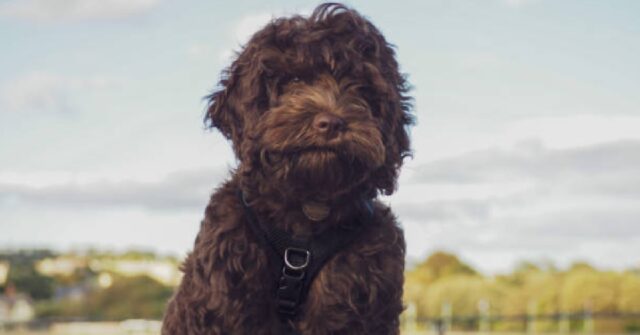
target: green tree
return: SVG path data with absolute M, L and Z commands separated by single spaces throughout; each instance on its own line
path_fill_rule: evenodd
M 416 266 L 406 274 L 404 293 L 405 301 L 416 306 L 418 316 L 422 317 L 439 313 L 439 308 L 433 311 L 429 309 L 429 289 L 432 284 L 442 278 L 459 275 L 476 276 L 477 272 L 470 266 L 463 262 L 456 256 L 450 253 L 439 251 L 429 256 L 425 261 Z
M 417 266 L 416 270 L 423 269 L 430 273 L 431 277 L 434 279 L 438 279 L 445 276 L 461 274 L 474 275 L 478 273 L 473 268 L 459 259 L 456 255 L 441 251 L 437 251 L 432 254 L 422 263 Z
M 37 305 L 37 314 L 41 317 L 60 317 L 85 318 L 93 320 L 103 320 L 116 321 L 135 318 L 154 319 L 161 319 L 165 306 L 174 289 L 165 286 L 146 276 L 136 276 L 134 277 L 115 277 L 112 286 L 106 289 L 96 289 L 85 298 L 81 300 L 66 300 L 57 302 L 51 301 L 42 302 Z
M 640 313 L 640 275 L 630 272 L 628 272 L 623 274 L 621 278 L 620 285 L 620 293 L 618 303 L 618 307 L 619 311 L 627 313 Z
M 172 288 L 164 286 L 151 278 L 146 276 L 137 276 L 133 277 L 117 277 L 112 286 L 106 289 L 98 291 L 89 297 L 88 302 L 88 313 L 90 317 L 98 319 L 111 320 L 121 320 L 133 318 L 139 318 L 158 319 L 162 317 L 165 306 L 173 291 Z
M 430 286 L 428 290 L 429 301 L 427 303 L 430 316 L 439 316 L 443 305 L 447 304 L 451 306 L 454 315 L 471 316 L 478 315 L 478 306 L 481 301 L 487 302 L 495 314 L 500 303 L 500 298 L 503 294 L 503 288 L 495 282 L 478 276 L 460 275 L 450 276 L 437 281 Z
M 7 283 L 13 284 L 18 292 L 27 294 L 35 300 L 43 300 L 51 298 L 53 296 L 55 285 L 55 281 L 51 278 L 42 275 L 37 272 L 35 268 L 35 263 L 39 260 L 54 255 L 50 252 L 45 250 L 35 250 L 31 251 L 27 250 L 10 253 L 0 254 L 0 260 L 4 260 L 10 262 L 10 269 L 8 274 Z
M 613 272 L 599 272 L 591 270 L 579 269 L 567 273 L 560 296 L 561 309 L 565 312 L 581 312 L 587 310 L 594 312 L 616 312 L 620 294 L 620 274 Z

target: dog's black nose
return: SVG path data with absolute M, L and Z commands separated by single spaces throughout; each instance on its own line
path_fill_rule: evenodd
M 323 112 L 318 114 L 314 117 L 313 126 L 316 130 L 324 134 L 333 135 L 345 129 L 345 124 L 344 120 L 339 117 L 332 114 L 325 112 Z

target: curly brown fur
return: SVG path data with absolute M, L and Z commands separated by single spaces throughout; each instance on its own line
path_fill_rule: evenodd
M 410 99 L 405 79 L 399 72 L 393 48 L 370 22 L 355 11 L 338 4 L 322 4 L 308 17 L 298 16 L 276 19 L 254 35 L 223 75 L 219 90 L 211 94 L 206 119 L 210 126 L 219 129 L 232 143 L 240 164 L 231 178 L 212 195 L 193 250 L 183 264 L 184 279 L 167 307 L 162 334 L 281 334 L 274 306 L 275 279 L 267 251 L 248 227 L 247 220 L 236 191 L 241 189 L 262 225 L 274 225 L 298 237 L 312 237 L 328 227 L 353 220 L 359 213 L 362 199 L 393 193 L 403 158 L 410 154 L 409 138 L 405 128 L 412 123 Z M 353 243 L 336 253 L 321 270 L 311 285 L 308 296 L 294 325 L 301 334 L 399 334 L 405 246 L 402 232 L 389 208 L 376 201 L 373 217 Z M 302 211 L 303 204 L 322 203 L 330 209 L 328 217 L 319 222 L 309 219 Z

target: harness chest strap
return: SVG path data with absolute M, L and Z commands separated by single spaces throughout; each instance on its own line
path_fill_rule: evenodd
M 265 230 L 261 227 L 257 218 L 239 190 L 239 196 L 252 231 L 270 251 L 269 254 L 273 264 L 278 264 L 274 271 L 278 280 L 275 294 L 278 314 L 283 322 L 294 319 L 307 295 L 311 283 L 324 264 L 329 260 L 331 256 L 354 240 L 358 235 L 363 226 L 363 219 L 370 219 L 373 215 L 373 203 L 371 199 L 363 201 L 367 217 L 359 216 L 356 223 L 348 226 L 339 225 L 324 232 L 310 240 L 301 240 L 295 239 L 285 231 L 268 225 Z

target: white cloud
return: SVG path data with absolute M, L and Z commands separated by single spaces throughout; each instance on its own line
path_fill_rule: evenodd
M 61 21 L 93 20 L 98 19 L 114 19 L 121 18 L 141 13 L 149 10 L 158 4 L 161 0 L 14 0 L 10 0 L 0 4 L 0 16 L 10 17 L 39 22 Z
M 168 210 L 197 209 L 204 208 L 208 195 L 214 186 L 222 182 L 226 172 L 223 167 L 174 172 L 162 180 L 153 182 L 127 181 L 96 181 L 85 183 L 80 183 L 72 181 L 61 184 L 51 184 L 41 187 L 32 186 L 27 183 L 20 183 L 0 182 L 0 205 L 11 207 L 19 205 L 30 205 L 45 206 L 55 208 L 106 208 L 123 209 L 133 207 L 155 210 Z
M 0 248 L 53 248 L 59 250 L 85 250 L 91 248 L 122 250 L 137 248 L 168 252 L 181 256 L 191 249 L 202 218 L 203 209 L 188 211 L 161 211 L 153 212 L 143 209 L 129 208 L 118 210 L 99 210 L 70 207 L 54 208 L 46 206 L 35 208 L 27 206 L 1 212 L 2 218 L 0 222 Z
M 242 17 L 233 25 L 230 36 L 233 46 L 226 48 L 220 52 L 218 58 L 222 65 L 228 65 L 235 57 L 234 51 L 248 42 L 251 37 L 258 31 L 275 18 L 292 16 L 293 14 L 286 11 L 274 11 L 272 12 L 266 12 L 249 14 Z M 307 15 L 311 13 L 311 9 L 306 8 L 293 11 L 296 15 Z
M 598 177 L 609 177 L 613 175 L 618 179 L 629 181 L 634 179 L 640 166 L 640 141 L 636 140 L 611 142 L 566 149 L 548 149 L 538 142 L 517 145 L 510 150 L 498 149 L 489 149 L 471 152 L 460 156 L 429 163 L 416 167 L 411 182 L 446 183 L 462 184 L 480 182 L 497 182 L 524 181 L 547 182 L 569 182 L 579 177 L 588 179 L 579 182 L 592 182 Z
M 511 7 L 521 7 L 532 4 L 533 3 L 538 0 L 502 0 L 505 4 Z
M 269 23 L 273 18 L 284 15 L 278 15 L 269 12 L 255 13 L 246 15 L 235 21 L 228 29 L 229 33 L 227 36 L 229 42 L 220 44 L 221 48 L 215 48 L 217 51 L 217 59 L 220 66 L 225 67 L 229 65 L 235 59 L 237 51 L 248 42 L 252 35 Z M 212 54 L 214 54 L 214 47 L 211 43 L 197 42 L 190 44 L 186 51 L 187 55 L 191 60 L 210 59 Z
M 588 146 L 600 143 L 622 139 L 640 139 L 640 116 L 583 114 L 579 115 L 551 117 L 528 118 L 512 123 L 506 130 L 505 135 L 502 141 L 509 139 L 540 138 L 546 146 L 554 148 L 568 148 L 582 146 Z
M 3 85 L 0 97 L 5 110 L 12 111 L 36 111 L 41 112 L 45 111 L 50 112 L 67 112 L 70 108 L 68 98 L 65 92 L 66 78 L 46 73 L 31 73 L 23 77 L 19 78 L 8 84 Z
M 227 168 L 221 166 L 173 172 L 160 180 L 111 180 L 99 181 L 94 179 L 76 180 L 65 174 L 11 175 L 0 173 L 0 248 L 19 248 L 34 247 L 64 249 L 73 248 L 113 248 L 117 249 L 136 248 L 145 248 L 182 255 L 192 247 L 209 195 L 227 176 Z M 3 177 L 16 179 L 12 181 L 2 181 Z M 56 179 L 62 182 L 54 183 Z
M 505 149 L 494 148 L 476 151 L 415 166 L 413 175 L 402 184 L 398 194 L 389 200 L 407 231 L 408 253 L 416 257 L 440 248 L 458 252 L 486 272 L 506 271 L 519 259 L 551 259 L 563 266 L 578 259 L 591 261 L 602 267 L 622 268 L 632 266 L 640 261 L 640 242 L 640 190 L 640 140 L 625 140 L 568 148 L 549 148 L 535 141 Z
M 234 41 L 239 44 L 243 44 L 247 42 L 253 34 L 259 30 L 272 20 L 275 16 L 271 13 L 257 13 L 243 16 L 236 24 L 232 32 Z
M 567 149 L 579 147 L 583 147 L 622 140 L 640 140 L 640 117 L 632 115 L 616 114 L 612 115 L 600 114 L 562 115 L 558 112 L 559 116 L 549 117 L 535 117 L 517 118 L 513 120 L 497 120 L 488 125 L 480 118 L 458 119 L 434 118 L 431 122 L 423 120 L 412 131 L 413 147 L 415 151 L 414 159 L 408 161 L 401 176 L 403 180 L 410 176 L 417 165 L 441 159 L 465 154 L 472 151 L 482 151 L 488 147 L 501 148 L 505 150 L 513 150 L 515 143 L 520 151 L 534 149 L 537 145 L 541 145 L 548 149 Z
M 274 18 L 274 14 L 265 12 L 261 13 L 257 13 L 246 15 L 239 19 L 233 26 L 231 30 L 230 38 L 232 45 L 221 50 L 218 55 L 218 60 L 222 66 L 227 66 L 232 62 L 235 57 L 235 50 L 247 43 L 254 33 L 263 27 Z
M 211 46 L 207 44 L 203 43 L 194 43 L 189 46 L 187 50 L 187 54 L 190 59 L 199 59 L 207 57 L 211 54 L 212 50 Z
M 0 105 L 5 110 L 11 112 L 30 112 L 63 113 L 69 112 L 73 109 L 71 92 L 86 89 L 103 89 L 118 84 L 118 80 L 104 76 L 82 77 L 65 76 L 46 72 L 31 72 L 9 81 L 5 81 L 0 87 Z

